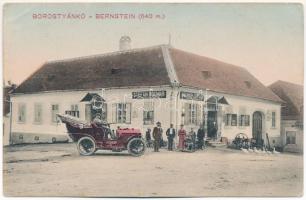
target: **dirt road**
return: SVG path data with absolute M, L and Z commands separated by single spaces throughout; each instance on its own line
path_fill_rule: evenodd
M 95 156 L 85 157 L 78 155 L 74 144 L 47 144 L 42 145 L 32 145 L 4 148 L 4 164 L 3 168 L 4 182 L 4 195 L 9 196 L 77 196 L 104 197 L 113 196 L 118 197 L 135 196 L 147 197 L 152 196 L 175 197 L 179 196 L 190 197 L 219 196 L 301 196 L 303 192 L 303 160 L 302 155 L 284 154 L 273 155 L 249 153 L 226 149 L 215 149 L 211 148 L 193 153 L 169 152 L 165 150 L 155 154 L 151 149 L 143 157 L 131 157 L 125 153 L 115 154 L 98 151 Z

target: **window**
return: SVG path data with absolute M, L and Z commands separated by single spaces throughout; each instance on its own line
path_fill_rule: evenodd
M 294 131 L 287 131 L 286 134 L 286 144 L 296 144 L 296 132 Z
M 34 104 L 34 123 L 42 123 L 42 105 L 40 104 Z
M 225 123 L 226 126 L 230 126 L 231 124 L 231 115 L 233 114 L 226 114 L 226 118 Z
M 208 98 L 207 103 L 207 107 L 208 111 L 217 111 L 218 109 L 218 97 L 216 96 L 210 96 L 212 97 Z
M 78 105 L 77 104 L 73 104 L 72 106 L 71 104 L 71 110 L 66 110 L 65 113 L 66 114 L 76 117 L 79 117 L 79 112 Z
M 240 115 L 239 120 L 239 126 L 249 126 L 250 120 L 250 116 L 248 115 Z
M 184 106 L 184 112 L 185 110 L 184 115 L 185 113 L 184 118 L 185 116 L 184 120 L 184 124 L 189 125 L 187 124 L 191 124 L 195 125 L 199 123 L 198 122 L 200 121 L 200 115 L 199 117 L 200 112 L 199 105 L 197 104 L 185 103 Z
M 59 105 L 58 104 L 55 104 L 51 105 L 51 119 L 53 123 L 56 123 L 57 122 L 57 118 L 56 114 L 60 113 L 59 112 Z
M 144 102 L 143 120 L 143 124 L 146 125 L 150 125 L 154 124 L 154 103 L 152 102 Z
M 26 105 L 24 104 L 19 104 L 18 107 L 18 122 L 23 123 L 27 122 L 26 121 Z
M 197 114 L 196 116 L 197 110 L 196 104 L 189 104 L 190 108 L 189 107 L 190 111 L 190 124 L 196 124 L 197 118 Z
M 274 128 L 276 127 L 276 113 L 274 110 L 272 113 L 272 122 L 271 127 Z
M 226 114 L 225 123 L 226 126 L 237 126 L 237 114 Z
M 252 86 L 250 81 L 244 81 L 245 84 L 247 88 L 251 88 L 251 86 Z
M 118 68 L 112 68 L 111 70 L 111 74 L 116 74 L 120 72 L 120 69 Z
M 231 119 L 231 126 L 237 126 L 237 114 L 232 114 Z
M 205 80 L 210 78 L 211 76 L 211 72 L 209 71 L 202 71 L 202 75 Z
M 131 123 L 131 104 L 129 103 L 116 103 L 118 104 L 113 104 L 113 122 L 116 123 Z

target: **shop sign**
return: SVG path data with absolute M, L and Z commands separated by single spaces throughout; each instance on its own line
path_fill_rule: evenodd
M 166 98 L 166 91 L 141 91 L 139 92 L 132 92 L 132 99 L 144 99 L 161 98 Z
M 180 92 L 180 98 L 182 99 L 191 100 L 200 101 L 204 101 L 204 95 L 199 93 L 185 92 Z

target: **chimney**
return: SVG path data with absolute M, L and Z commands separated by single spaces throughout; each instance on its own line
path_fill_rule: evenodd
M 131 49 L 131 38 L 128 36 L 123 36 L 120 38 L 119 45 L 119 50 L 122 51 Z

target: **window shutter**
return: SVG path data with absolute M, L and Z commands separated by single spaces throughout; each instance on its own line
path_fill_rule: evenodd
M 225 112 L 223 115 L 223 124 L 224 122 L 226 126 L 227 118 L 227 114 Z
M 200 125 L 201 121 L 201 105 L 197 104 L 196 105 L 197 118 L 196 121 L 197 123 L 195 124 Z
M 189 124 L 190 120 L 190 112 L 189 105 L 191 104 L 185 103 L 184 106 L 185 111 L 184 124 L 187 125 Z
M 249 126 L 250 124 L 250 116 L 248 115 L 246 115 L 246 126 Z
M 38 118 L 39 122 L 42 122 L 43 113 L 42 112 L 42 105 L 39 105 L 38 108 Z
M 131 103 L 127 103 L 126 106 L 126 123 L 131 123 Z
M 106 121 L 108 121 L 107 118 L 107 105 L 108 104 L 104 103 L 103 103 L 102 107 L 103 105 L 102 110 L 102 119 Z
M 116 123 L 117 121 L 117 104 L 113 103 L 115 104 L 112 104 L 112 123 Z

